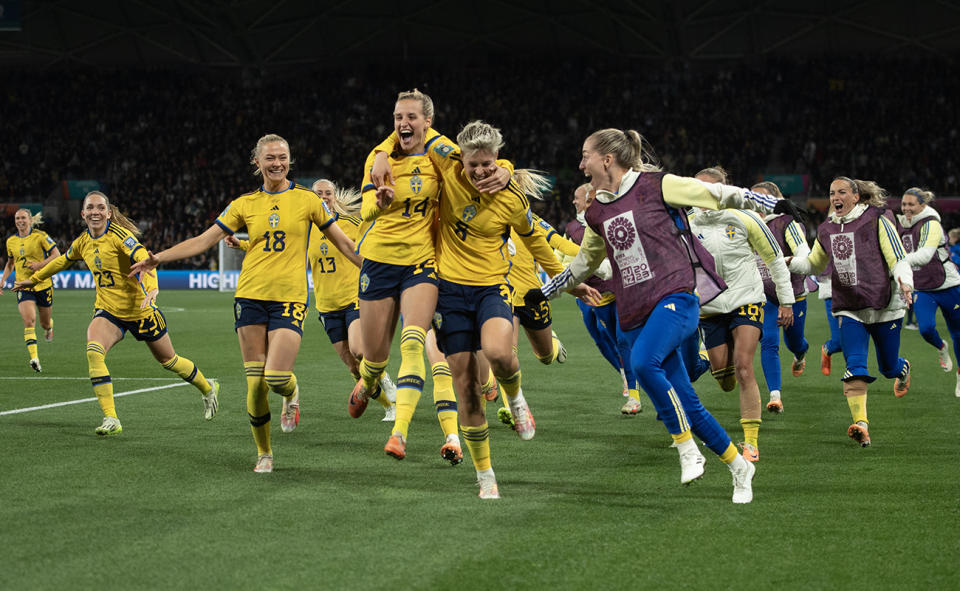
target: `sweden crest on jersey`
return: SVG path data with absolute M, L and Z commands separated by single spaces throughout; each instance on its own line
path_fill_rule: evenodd
M 328 245 L 324 242 L 325 243 L 321 243 L 320 248 L 319 246 L 320 251 L 323 256 L 326 256 L 328 251 Z
M 368 275 L 365 273 L 360 276 L 360 290 L 365 293 L 370 284 L 370 280 Z
M 279 215 L 275 212 L 268 217 L 268 222 L 271 228 L 275 228 L 279 225 L 280 219 Z
M 471 204 L 465 207 L 461 215 L 462 220 L 468 222 L 474 218 L 477 214 L 477 208 Z
M 736 228 L 733 224 L 728 224 L 725 229 L 724 233 L 727 238 L 732 240 L 736 234 Z
M 414 194 L 418 194 L 422 189 L 423 184 L 422 180 L 420 176 L 415 175 L 410 178 L 410 186 L 411 190 Z

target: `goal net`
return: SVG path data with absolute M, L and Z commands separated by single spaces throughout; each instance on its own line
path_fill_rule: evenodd
M 218 260 L 218 290 L 222 292 L 231 292 L 235 291 L 244 256 L 244 251 L 227 246 L 225 242 L 221 240 L 218 246 L 219 251 Z M 238 233 L 234 236 L 242 241 L 248 239 L 247 233 Z

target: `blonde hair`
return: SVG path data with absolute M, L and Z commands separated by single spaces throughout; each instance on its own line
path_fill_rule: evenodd
M 259 138 L 255 146 L 251 152 L 251 158 L 250 163 L 254 168 L 253 172 L 254 176 L 259 176 L 262 174 L 260 168 L 257 163 L 257 159 L 265 144 L 273 142 L 282 142 L 287 148 L 289 154 L 290 150 L 290 147 L 288 142 L 282 137 L 276 134 L 269 133 Z M 290 155 L 289 166 L 291 169 L 294 162 L 291 153 Z
M 542 194 L 549 191 L 553 188 L 553 184 L 543 171 L 531 169 L 519 169 L 514 171 L 514 174 L 511 180 L 517 185 L 521 192 L 528 196 L 541 201 L 543 198 Z
M 400 92 L 397 97 L 396 102 L 403 100 L 416 100 L 420 102 L 423 116 L 432 120 L 434 116 L 434 105 L 430 96 L 415 88 L 411 90 Z
M 607 128 L 592 133 L 587 139 L 592 142 L 595 150 L 601 154 L 610 154 L 614 156 L 617 164 L 624 168 L 642 172 L 657 172 L 662 170 L 649 143 L 636 130 L 629 130 L 625 131 L 613 128 Z
M 953 228 L 948 231 L 948 238 L 957 241 L 955 240 L 960 240 L 960 228 Z
M 499 153 L 499 151 L 505 144 L 500 130 L 485 122 L 478 120 L 474 120 L 465 125 L 457 136 L 457 143 L 463 153 L 482 151 L 488 151 L 495 155 Z
M 839 176 L 832 179 L 835 181 L 839 180 L 847 183 L 850 187 L 852 192 L 859 195 L 858 203 L 865 203 L 881 208 L 885 208 L 888 192 L 873 181 L 866 181 L 843 176 Z
M 913 195 L 920 204 L 928 204 L 935 199 L 935 195 L 932 191 L 926 190 L 916 187 L 911 187 L 904 192 L 904 195 Z
M 728 182 L 728 173 L 720 164 L 703 169 L 694 175 L 697 177 L 702 175 L 714 178 L 716 183 L 727 184 Z
M 782 193 L 780 189 L 776 183 L 769 181 L 763 181 L 755 184 L 751 187 L 751 190 L 762 189 L 766 190 L 770 194 L 776 197 L 781 198 L 783 197 Z
M 333 210 L 338 214 L 355 216 L 359 214 L 361 206 L 362 195 L 359 191 L 353 188 L 342 188 L 338 186 L 332 181 L 328 179 L 318 179 L 313 184 L 311 188 L 315 193 L 318 184 L 323 183 L 329 183 L 333 188 L 335 197 L 332 206 Z
M 29 209 L 23 208 L 19 208 L 15 213 L 15 215 L 21 211 L 26 211 L 31 221 L 31 228 L 39 226 L 43 223 L 43 216 L 42 212 L 37 212 L 36 214 L 32 214 Z
M 103 192 L 94 190 L 86 194 L 80 207 L 84 208 L 87 201 L 91 196 L 99 196 L 103 198 L 111 214 L 111 221 L 116 223 L 131 232 L 135 237 L 141 237 L 141 231 L 135 222 L 120 211 L 117 207 L 112 204 L 107 196 Z

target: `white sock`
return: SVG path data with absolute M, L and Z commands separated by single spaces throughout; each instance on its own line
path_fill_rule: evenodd
M 770 391 L 770 399 L 773 400 L 778 400 L 781 398 L 781 394 L 780 390 L 774 390 Z
M 732 473 L 746 468 L 746 461 L 741 454 L 737 454 L 736 458 L 728 465 L 729 468 Z

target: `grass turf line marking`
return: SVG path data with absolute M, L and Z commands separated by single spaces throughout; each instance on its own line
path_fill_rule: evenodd
M 24 413 L 34 411 L 64 406 L 96 401 L 95 397 L 55 403 L 40 406 L 17 409 L 0 412 L 0 416 Z M 179 383 L 153 387 L 140 389 L 114 394 L 114 398 L 140 393 L 191 385 L 191 384 L 184 382 Z

